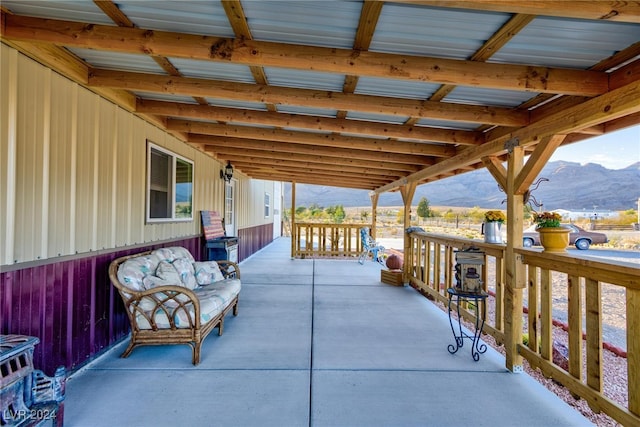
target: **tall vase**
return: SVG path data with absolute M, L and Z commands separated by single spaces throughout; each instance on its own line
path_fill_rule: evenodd
M 503 244 L 502 236 L 500 231 L 502 223 L 497 221 L 485 221 L 482 225 L 482 231 L 484 235 L 484 242 L 486 243 Z
M 557 253 L 564 253 L 569 244 L 569 239 L 570 229 L 563 227 L 543 227 L 536 229 L 539 233 L 541 245 L 544 247 L 544 252 Z

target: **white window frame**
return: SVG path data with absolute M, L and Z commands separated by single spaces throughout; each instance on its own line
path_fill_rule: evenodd
M 146 204 L 146 223 L 153 223 L 182 222 L 193 222 L 194 190 L 194 171 L 195 169 L 194 162 L 154 143 L 147 141 L 147 163 Z M 169 172 L 167 190 L 168 196 L 171 200 L 170 211 L 170 216 L 166 217 L 151 217 L 152 167 L 152 154 L 154 150 L 169 157 Z M 191 167 L 191 211 L 189 217 L 181 217 L 177 216 L 176 209 L 177 204 L 176 197 L 177 194 L 176 189 L 176 173 L 178 161 L 188 163 Z
M 271 200 L 270 202 L 271 197 L 269 193 L 265 192 L 264 199 L 264 217 L 268 219 L 271 215 Z

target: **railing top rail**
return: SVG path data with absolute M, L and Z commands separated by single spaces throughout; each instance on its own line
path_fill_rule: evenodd
M 365 223 L 361 224 L 357 223 L 326 223 L 308 222 L 304 222 L 296 221 L 295 226 L 307 226 L 330 227 L 348 227 L 353 228 L 370 227 L 372 224 Z
M 526 249 L 516 248 L 515 253 L 521 255 L 524 263 L 533 265 L 551 270 L 596 280 L 601 282 L 624 286 L 630 289 L 640 290 L 640 265 L 631 263 L 614 260 L 602 261 L 591 259 L 579 258 L 569 253 L 564 254 L 558 253 L 550 253 L 535 249 Z
M 433 233 L 415 231 L 410 233 L 409 233 L 411 237 L 423 240 L 426 240 L 445 245 L 460 248 L 476 247 L 483 250 L 486 254 L 491 256 L 502 257 L 507 245 L 499 244 L 486 243 L 480 240 L 468 239 Z

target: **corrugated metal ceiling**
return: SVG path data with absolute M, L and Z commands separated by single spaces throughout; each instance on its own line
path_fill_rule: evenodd
M 151 56 L 133 51 L 128 53 L 69 46 L 69 50 L 94 69 L 128 71 L 168 76 L 154 93 L 135 88 L 130 91 L 141 99 L 194 105 L 206 102 L 210 108 L 223 107 L 254 112 L 248 122 L 241 114 L 228 113 L 228 122 L 250 127 L 273 129 L 276 134 L 280 129 L 334 134 L 336 138 L 357 135 L 364 138 L 343 141 L 345 147 L 358 147 L 357 141 L 372 138 L 397 143 L 419 142 L 433 148 L 435 162 L 476 143 L 480 131 L 502 127 L 505 131 L 525 125 L 527 119 L 518 109 L 520 105 L 562 101 L 563 94 L 541 94 L 536 90 L 495 89 L 502 86 L 475 85 L 472 77 L 450 86 L 397 73 L 385 73 L 383 68 L 372 62 L 368 73 L 350 75 L 344 72 L 319 71 L 334 63 L 339 65 L 343 58 L 318 57 L 318 67 L 297 68 L 296 55 L 305 55 L 305 50 L 291 48 L 290 66 L 251 65 L 233 57 L 213 61 L 190 55 L 171 55 L 156 62 Z M 113 3 L 137 28 L 235 39 L 242 28 L 236 25 L 244 18 L 251 37 L 254 41 L 285 43 L 277 46 L 303 46 L 350 50 L 358 42 L 374 53 L 387 53 L 398 59 L 424 57 L 467 61 L 517 15 L 513 13 L 418 5 L 398 2 L 384 3 L 377 16 L 378 3 L 358 1 L 264 1 L 242 0 L 234 4 L 236 17 L 230 18 L 220 1 L 148 1 L 124 0 Z M 537 16 L 505 38 L 506 43 L 498 45 L 487 62 L 497 64 L 519 64 L 587 70 L 618 52 L 630 48 L 640 40 L 640 24 L 541 16 Z M 2 1 L 3 7 L 15 14 L 114 26 L 114 22 L 92 1 Z M 175 79 L 159 64 L 163 60 L 174 67 L 186 81 L 200 79 L 256 85 L 252 93 L 251 86 L 237 87 L 247 91 L 236 99 L 227 93 L 216 94 L 215 90 L 199 92 Z M 215 119 L 181 117 L 185 119 L 217 123 Z M 446 142 L 446 131 L 456 131 L 454 140 Z M 393 145 L 403 156 L 418 148 L 403 149 Z M 461 114 L 449 113 L 451 105 L 459 109 Z M 300 118 L 292 125 L 287 114 Z M 388 99 L 374 104 L 373 96 Z M 414 134 L 403 134 L 403 129 L 413 129 Z M 255 84 L 262 81 L 263 75 L 268 87 Z M 407 157 L 397 157 L 393 162 L 403 162 Z M 446 154 L 437 150 L 451 148 Z M 277 91 L 286 88 L 286 96 Z M 243 47 L 241 42 L 232 49 Z M 264 54 L 258 50 L 255 57 Z

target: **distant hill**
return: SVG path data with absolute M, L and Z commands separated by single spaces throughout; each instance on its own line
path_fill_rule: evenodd
M 637 201 L 640 196 L 640 162 L 619 170 L 609 170 L 600 165 L 591 163 L 583 165 L 571 162 L 559 161 L 548 163 L 538 176 L 548 178 L 549 182 L 542 182 L 537 190 L 533 191 L 535 198 L 543 203 L 544 210 L 563 209 L 593 209 L 595 205 L 600 210 L 625 210 L 637 207 Z M 495 208 L 505 207 L 502 202 L 507 196 L 500 191 L 496 182 L 486 169 L 482 169 L 434 182 L 418 186 L 413 201 L 415 206 L 422 197 L 426 197 L 432 206 L 447 206 Z M 323 207 L 340 204 L 346 207 L 363 206 L 371 206 L 369 191 L 314 185 L 296 184 L 296 206 L 309 206 L 315 203 Z M 402 199 L 398 192 L 382 194 L 379 199 L 378 206 L 402 206 Z M 291 185 L 285 184 L 285 205 L 290 208 L 291 200 Z

